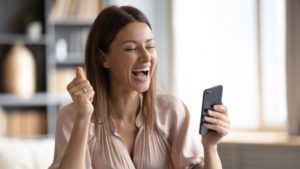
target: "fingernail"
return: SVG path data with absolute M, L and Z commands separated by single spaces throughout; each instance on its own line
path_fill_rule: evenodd
M 212 115 L 212 111 L 210 110 L 208 110 L 208 114 L 211 115 Z

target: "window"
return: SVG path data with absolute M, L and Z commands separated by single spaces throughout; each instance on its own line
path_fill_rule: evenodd
M 201 0 L 194 1 L 190 0 L 185 1 L 175 0 L 173 6 L 174 48 L 175 59 L 174 60 L 174 93 L 184 100 L 188 106 L 192 115 L 193 119 L 198 119 L 194 123 L 199 123 L 200 112 L 202 100 L 202 93 L 205 88 L 220 84 L 224 85 L 223 101 L 229 108 L 229 114 L 232 128 L 249 129 L 285 128 L 287 112 L 286 108 L 285 65 L 285 48 L 284 44 L 285 26 L 285 7 L 284 0 L 229 0 L 225 1 L 221 0 L 215 0 L 211 1 Z

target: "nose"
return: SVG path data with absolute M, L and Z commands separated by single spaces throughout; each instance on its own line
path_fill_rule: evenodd
M 139 60 L 143 62 L 146 62 L 151 61 L 151 53 L 144 47 L 142 47 L 142 48 L 139 55 Z

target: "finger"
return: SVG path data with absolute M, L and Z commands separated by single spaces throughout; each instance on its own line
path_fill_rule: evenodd
M 206 123 L 204 123 L 204 126 L 209 129 L 214 130 L 220 134 L 220 135 L 224 135 L 223 136 L 228 134 L 228 128 L 220 126 L 221 125 L 217 125 Z
M 227 114 L 223 114 L 220 112 L 209 110 L 208 111 L 208 115 L 217 119 L 221 119 L 221 120 L 229 123 L 229 120 Z
M 92 87 L 90 86 L 86 86 L 88 87 L 80 88 L 80 89 L 73 92 L 72 95 L 73 96 L 76 98 L 87 98 L 87 100 L 91 100 L 92 99 L 94 95 L 94 91 Z
M 90 102 L 93 102 L 94 97 L 95 93 L 92 87 L 91 86 L 88 90 L 88 98 Z
M 91 87 L 91 86 L 88 80 L 82 80 L 78 82 L 73 84 L 69 89 L 70 90 L 68 90 L 70 94 L 71 94 L 80 90 L 80 91 L 84 91 L 84 87 L 85 89 L 86 90 Z
M 87 103 L 85 102 L 89 101 L 89 99 L 87 95 L 82 91 L 77 91 L 73 93 L 72 96 L 73 101 L 78 103 L 82 102 L 80 103 Z
M 80 81 L 80 79 L 75 76 L 75 78 L 73 78 L 73 80 L 67 85 L 67 89 L 68 91 Z
M 94 96 L 94 91 L 91 85 L 85 87 L 83 88 L 87 91 L 85 92 L 84 92 L 88 97 L 93 96 Z
M 207 123 L 215 125 L 219 125 L 226 128 L 229 128 L 229 123 L 226 121 L 225 121 L 218 119 L 206 116 L 205 118 L 204 116 L 204 122 Z
M 84 79 L 84 75 L 82 67 L 81 68 L 80 66 L 76 68 L 76 77 L 83 79 Z
M 69 91 L 71 96 L 72 96 L 73 100 L 77 99 L 79 98 L 80 100 L 82 96 L 86 98 L 87 100 L 92 101 L 93 101 L 94 95 L 95 93 L 91 85 L 83 85 L 85 86 L 73 88 Z
M 214 110 L 222 113 L 227 115 L 228 113 L 227 107 L 224 105 L 222 104 L 218 104 L 220 105 L 214 105 L 213 108 Z
M 67 86 L 67 90 L 69 91 L 71 87 L 72 88 L 75 84 L 76 85 L 77 82 L 83 79 L 84 79 L 83 76 L 83 71 L 81 67 L 77 67 L 76 70 L 76 75 L 73 79 Z
M 90 86 L 89 82 L 87 81 L 89 80 L 78 80 L 76 81 L 75 81 L 71 84 L 69 86 L 69 92 L 74 90 L 78 90 L 83 88 L 84 87 Z

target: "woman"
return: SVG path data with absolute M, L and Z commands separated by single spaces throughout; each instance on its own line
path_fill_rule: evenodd
M 210 111 L 211 116 L 205 119 L 207 127 L 216 131 L 205 135 L 201 141 L 199 135 L 191 130 L 189 112 L 185 105 L 178 99 L 172 96 L 164 94 L 156 94 L 156 71 L 157 59 L 154 39 L 149 21 L 142 12 L 133 7 L 127 6 L 118 7 L 112 6 L 103 10 L 96 19 L 91 29 L 87 42 L 85 57 L 87 79 L 85 79 L 82 68 L 77 68 L 76 76 L 67 88 L 73 100 L 73 103 L 61 109 L 58 115 L 54 161 L 50 168 L 69 169 L 150 169 L 160 169 L 173 168 L 177 169 L 188 168 L 201 168 L 214 169 L 221 168 L 221 163 L 217 151 L 217 143 L 228 131 L 229 122 L 227 116 L 227 111 L 225 105 L 218 105 L 214 107 L 214 111 Z

